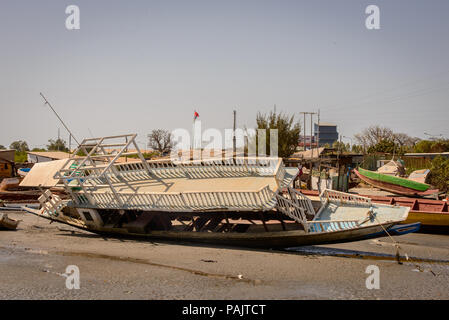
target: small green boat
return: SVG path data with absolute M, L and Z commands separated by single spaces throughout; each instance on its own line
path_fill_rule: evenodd
M 381 189 L 392 192 L 405 195 L 416 195 L 423 192 L 427 191 L 429 189 L 430 185 L 407 179 L 389 175 L 387 175 L 360 168 L 358 170 L 354 170 L 360 179 L 369 184 Z

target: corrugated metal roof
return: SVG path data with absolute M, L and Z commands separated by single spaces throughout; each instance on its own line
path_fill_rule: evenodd
M 322 147 L 319 147 L 321 148 L 313 148 L 312 150 L 308 150 L 294 153 L 294 154 L 289 157 L 291 159 L 311 159 L 313 154 L 313 158 L 318 158 L 324 150 L 326 148 Z
M 423 156 L 430 156 L 445 155 L 449 155 L 449 152 L 444 152 L 440 153 L 405 153 L 404 156 L 418 156 L 416 157 Z

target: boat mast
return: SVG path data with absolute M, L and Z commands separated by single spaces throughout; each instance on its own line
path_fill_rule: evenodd
M 44 100 L 46 105 L 48 105 L 57 117 L 59 120 L 63 125 L 68 132 L 71 138 L 72 136 L 73 138 L 78 145 L 80 145 L 80 144 L 76 138 L 72 133 L 64 122 L 58 114 L 54 109 L 50 103 L 42 93 L 42 91 L 40 94 L 41 96 Z M 70 153 L 70 150 L 69 151 Z

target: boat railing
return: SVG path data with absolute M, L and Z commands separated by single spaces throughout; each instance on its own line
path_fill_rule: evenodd
M 209 178 L 249 176 L 271 176 L 276 175 L 277 181 L 282 181 L 285 175 L 285 168 L 281 165 L 282 159 L 272 159 L 264 160 L 260 159 L 253 161 L 246 159 L 235 159 L 235 162 L 212 160 L 204 160 L 195 162 L 183 163 L 145 161 L 146 165 L 142 162 L 115 163 L 112 167 L 107 164 L 84 165 L 79 159 L 77 164 L 73 165 L 69 168 L 65 168 L 61 169 L 58 178 L 67 180 L 78 176 L 82 176 L 89 180 L 96 181 L 102 181 L 106 174 L 112 183 L 118 183 L 122 180 L 128 181 L 147 180 L 153 177 L 162 178 L 181 178 L 185 177 L 194 179 Z M 111 170 L 105 172 L 106 167 Z
M 325 189 L 320 196 L 320 200 L 323 205 L 329 202 L 333 203 L 344 204 L 349 204 L 362 205 L 371 206 L 371 199 L 369 198 L 351 194 L 343 192 L 333 190 Z
M 229 211 L 242 209 L 251 210 L 268 210 L 274 207 L 273 193 L 267 185 L 256 192 L 240 191 L 217 191 L 195 192 L 177 192 L 155 193 L 136 193 L 122 192 L 118 193 L 102 192 L 74 193 L 74 199 L 79 206 L 118 209 L 139 209 L 169 211 L 221 210 Z
M 287 193 L 290 197 L 291 200 L 299 206 L 303 208 L 306 214 L 310 216 L 315 216 L 315 211 L 311 200 L 306 196 L 297 190 L 293 188 L 288 187 L 287 189 Z
M 62 202 L 62 200 L 59 196 L 54 194 L 49 190 L 47 188 L 38 199 L 41 205 L 42 210 L 48 214 L 50 216 L 52 216 L 57 217 L 61 212 L 62 207 L 64 206 Z
M 357 228 L 359 220 L 317 220 L 313 221 L 307 221 L 307 228 L 308 232 L 312 233 L 325 232 L 330 232 L 339 231 Z
M 306 232 L 308 232 L 307 227 L 307 220 L 304 208 L 300 206 L 291 200 L 286 198 L 283 194 L 276 194 L 275 198 L 277 202 L 276 209 L 280 212 L 286 215 L 303 226 Z

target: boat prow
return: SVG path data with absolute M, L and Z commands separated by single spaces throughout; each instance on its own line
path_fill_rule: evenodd
M 429 190 L 430 185 L 407 179 L 388 175 L 359 168 L 358 170 L 354 168 L 354 171 L 359 178 L 366 183 L 374 187 L 397 194 L 408 196 L 422 196 L 431 194 L 437 190 Z
M 16 230 L 18 226 L 20 221 L 18 220 L 16 220 L 10 219 L 6 213 L 0 213 L 0 230 Z

